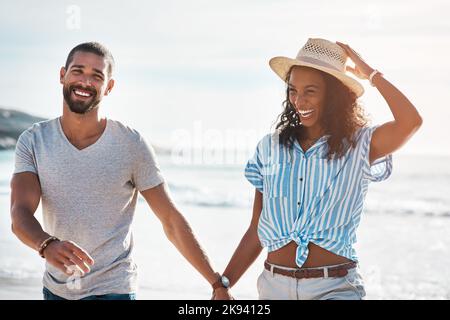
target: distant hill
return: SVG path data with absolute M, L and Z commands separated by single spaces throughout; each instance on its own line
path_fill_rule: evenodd
M 38 117 L 22 112 L 14 110 L 4 108 L 0 106 L 0 150 L 10 149 L 14 148 L 18 138 L 23 131 L 30 127 L 34 123 L 46 120 L 45 118 Z

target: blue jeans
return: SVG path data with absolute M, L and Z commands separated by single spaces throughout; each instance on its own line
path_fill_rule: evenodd
M 136 300 L 136 295 L 135 293 L 132 293 L 128 294 L 115 294 L 95 295 L 86 297 L 79 300 Z M 43 294 L 44 300 L 68 300 L 54 294 L 49 290 L 45 287 L 43 289 Z

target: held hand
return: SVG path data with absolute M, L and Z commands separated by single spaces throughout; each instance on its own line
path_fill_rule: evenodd
M 71 275 L 76 272 L 81 273 L 81 275 L 90 272 L 90 268 L 94 263 L 94 261 L 90 255 L 84 250 L 73 242 L 71 241 L 52 241 L 46 248 L 43 253 L 46 261 L 66 274 Z
M 352 49 L 349 45 L 341 43 L 342 42 L 336 42 L 339 46 L 343 48 L 349 57 L 353 62 L 355 64 L 355 68 L 349 67 L 351 66 L 346 66 L 346 70 L 351 72 L 356 76 L 361 79 L 368 79 L 370 75 L 374 70 L 374 69 L 369 66 L 356 51 Z
M 213 291 L 213 295 L 211 300 L 234 300 L 233 296 L 231 294 L 229 289 L 225 288 L 219 288 Z

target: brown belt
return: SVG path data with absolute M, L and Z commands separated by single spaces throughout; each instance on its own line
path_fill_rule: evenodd
M 348 274 L 348 270 L 357 267 L 357 263 L 353 262 L 352 262 L 334 267 L 327 267 L 304 269 L 287 270 L 283 269 L 273 266 L 273 273 L 279 274 L 285 276 L 291 277 L 299 279 L 310 278 L 321 278 L 325 277 L 325 272 L 324 268 L 326 268 L 328 272 L 328 277 L 343 277 Z M 266 270 L 271 271 L 272 266 L 265 261 L 264 264 Z

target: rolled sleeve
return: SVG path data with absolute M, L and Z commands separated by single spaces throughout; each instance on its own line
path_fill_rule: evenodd
M 263 166 L 261 160 L 261 150 L 263 141 L 260 141 L 257 146 L 256 150 L 253 157 L 247 162 L 245 169 L 245 176 L 248 181 L 259 191 L 263 194 L 263 181 L 262 168 Z
M 390 177 L 393 167 L 393 162 L 392 153 L 376 160 L 370 166 L 370 146 L 373 133 L 380 125 L 370 127 L 365 127 L 361 129 L 361 150 L 363 161 L 363 177 L 368 180 L 374 182 L 379 182 L 385 180 Z
M 250 183 L 259 191 L 263 194 L 263 178 L 257 165 L 249 160 L 245 168 L 245 176 Z

